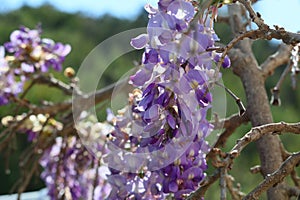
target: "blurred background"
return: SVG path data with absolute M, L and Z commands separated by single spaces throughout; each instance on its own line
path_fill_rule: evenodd
M 65 61 L 64 68 L 72 66 L 76 71 L 91 50 L 104 40 L 115 34 L 130 29 L 147 26 L 147 14 L 143 9 L 144 4 L 149 3 L 156 6 L 156 0 L 132 0 L 120 1 L 112 0 L 108 1 L 100 0 L 80 0 L 74 1 L 68 0 L 64 1 L 54 0 L 2 0 L 0 7 L 0 45 L 9 40 L 9 33 L 23 25 L 33 29 L 40 23 L 43 29 L 43 37 L 48 37 L 60 42 L 72 44 L 72 51 Z M 289 31 L 300 31 L 300 25 L 298 20 L 300 16 L 300 0 L 290 0 L 288 4 L 282 0 L 275 1 L 267 0 L 261 0 L 254 7 L 262 16 L 269 25 L 277 25 L 285 27 Z M 11 190 L 21 173 L 18 164 L 19 156 L 28 144 L 26 136 L 20 136 L 12 147 L 13 151 L 0 152 L 0 194 L 8 194 Z M 281 121 L 294 122 L 300 121 L 300 85 L 298 81 L 296 92 L 291 87 L 291 81 L 288 77 L 284 83 L 281 94 L 282 105 L 279 107 L 271 106 L 275 122 Z M 255 144 L 250 144 L 236 161 L 231 173 L 236 175 L 236 182 L 241 183 L 243 192 L 249 192 L 261 179 L 260 174 L 254 175 L 250 174 L 249 168 L 260 163 L 255 148 Z M 116 81 L 125 73 L 134 67 L 134 61 L 140 61 L 142 51 L 135 51 L 122 56 L 113 62 L 108 68 L 98 84 L 100 88 Z M 61 92 L 51 88 L 39 86 L 34 88 L 26 97 L 37 104 L 42 100 L 60 101 L 66 98 Z M 263 62 L 269 55 L 275 52 L 278 46 L 279 41 L 254 41 L 253 50 L 259 63 Z M 245 96 L 240 80 L 229 70 L 223 70 L 223 80 L 226 86 L 236 93 L 245 102 Z M 299 137 L 291 135 L 282 135 L 285 147 L 290 151 L 299 151 Z M 215 28 L 222 42 L 226 43 L 232 39 L 229 28 L 226 24 L 216 23 Z M 244 125 L 238 129 L 230 139 L 224 151 L 231 149 L 235 142 L 239 138 L 250 129 L 250 125 Z M 270 97 L 270 89 L 274 87 L 285 67 L 281 66 L 267 81 L 267 90 Z M 45 187 L 41 181 L 38 172 L 31 181 L 27 191 L 35 191 Z M 228 95 L 227 100 L 227 116 L 235 114 L 238 110 L 234 102 Z M 208 191 L 207 199 L 218 199 L 218 182 Z M 9 114 L 11 115 L 12 105 L 8 105 L 0 108 L 0 118 Z M 64 80 L 62 74 L 56 73 L 57 78 Z M 100 120 L 105 118 L 103 111 L 99 116 Z M 223 7 L 221 13 L 226 13 L 226 7 Z M 217 138 L 214 132 L 211 137 Z M 10 159 L 6 160 L 8 154 Z

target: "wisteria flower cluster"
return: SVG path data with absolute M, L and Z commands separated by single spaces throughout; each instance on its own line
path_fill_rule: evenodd
M 65 45 L 61 43 L 55 43 L 52 39 L 46 38 L 41 38 L 41 28 L 31 30 L 25 27 L 21 27 L 20 29 L 12 32 L 10 36 L 10 41 L 0 47 L 0 105 L 7 104 L 11 95 L 15 96 L 22 92 L 23 88 L 24 82 L 30 78 L 32 74 L 44 73 L 48 71 L 51 67 L 56 70 L 62 70 L 62 64 L 66 56 L 70 53 L 71 49 L 70 45 Z M 6 52 L 9 55 L 5 55 Z
M 104 148 L 106 139 L 106 134 L 112 127 L 107 123 L 99 123 L 95 117 L 86 114 L 77 125 L 76 130 L 77 128 L 80 138 L 78 135 L 74 135 L 62 137 L 57 137 L 55 143 L 48 149 L 44 153 L 40 161 L 41 166 L 45 168 L 41 176 L 47 186 L 49 195 L 53 200 L 58 199 L 105 199 L 111 190 L 111 187 L 107 180 L 107 175 L 111 173 L 106 166 L 102 165 L 101 157 L 105 150 Z M 95 155 L 90 152 L 88 148 L 95 148 L 99 153 Z M 86 144 L 87 141 L 93 141 L 93 143 Z
M 91 156 L 80 143 L 75 136 L 73 137 L 68 137 L 64 138 L 60 137 L 56 138 L 56 143 L 49 149 L 45 152 L 40 162 L 41 166 L 45 168 L 41 176 L 44 180 L 47 186 L 49 195 L 53 200 L 58 198 L 67 197 L 64 199 L 78 199 L 87 196 L 88 185 L 88 178 L 84 178 L 84 172 L 91 168 L 89 166 L 93 164 Z M 85 185 L 85 187 L 81 186 Z
M 39 163 L 44 169 L 41 178 L 45 181 L 50 199 L 111 199 L 182 199 L 197 188 L 200 182 L 204 179 L 207 166 L 205 157 L 210 148 L 206 139 L 214 127 L 206 119 L 207 113 L 211 106 L 212 101 L 211 86 L 217 75 L 222 76 L 215 69 L 216 63 L 220 62 L 222 55 L 206 49 L 213 48 L 218 38 L 214 31 L 210 20 L 200 20 L 195 17 L 196 9 L 190 0 L 158 0 L 158 9 L 146 4 L 145 8 L 149 15 L 149 21 L 147 27 L 147 32 L 132 39 L 131 44 L 135 49 L 144 49 L 141 67 L 134 75 L 130 77 L 130 82 L 135 88 L 129 95 L 128 106 L 118 111 L 116 115 L 108 111 L 107 122 L 97 122 L 97 118 L 84 111 L 80 114 L 75 126 L 77 133 L 57 135 L 52 145 L 44 151 Z M 63 61 L 70 51 L 71 47 L 47 38 L 41 38 L 41 29 L 32 30 L 22 27 L 12 33 L 9 41 L 0 48 L 0 105 L 7 104 L 10 97 L 15 96 L 22 92 L 24 83 L 35 74 L 40 74 L 48 72 L 50 68 L 61 71 Z M 56 133 L 63 130 L 63 124 L 46 114 L 28 115 L 24 114 L 16 117 L 8 116 L 1 121 L 5 125 L 18 121 L 23 121 L 18 131 L 27 133 L 30 141 L 34 141 L 38 138 L 39 134 Z M 230 66 L 230 59 L 226 56 L 221 64 L 225 68 Z
M 33 115 L 33 114 L 28 116 L 27 113 L 23 113 L 23 114 L 15 116 L 11 116 L 9 115 L 2 118 L 1 121 L 2 125 L 7 127 L 12 123 L 17 123 L 21 121 L 22 121 L 21 125 L 15 130 L 21 133 L 25 133 L 28 135 L 28 139 L 29 141 L 33 141 L 35 140 L 42 135 L 48 136 L 49 135 L 53 134 L 58 131 L 62 130 L 63 126 L 63 124 L 53 118 L 49 117 L 49 115 L 37 114 L 39 115 Z
M 213 29 L 208 25 L 201 23 L 194 19 L 195 9 L 190 1 L 180 0 L 159 0 L 157 9 L 149 5 L 145 6 L 149 14 L 149 22 L 147 28 L 147 33 L 132 39 L 131 45 L 137 49 L 145 49 L 142 60 L 142 67 L 136 74 L 131 77 L 130 82 L 137 87 L 129 96 L 129 106 L 119 112 L 114 121 L 114 130 L 111 134 L 110 142 L 108 146 L 109 152 L 105 158 L 110 168 L 111 174 L 107 177 L 112 189 L 108 199 L 163 199 L 170 194 L 174 194 L 174 199 L 183 199 L 185 195 L 195 190 L 205 176 L 206 164 L 205 156 L 209 149 L 206 139 L 213 127 L 206 119 L 206 114 L 212 102 L 212 96 L 209 90 L 210 82 L 214 77 L 215 71 L 212 64 L 220 61 L 220 55 L 207 51 L 208 48 L 213 47 L 218 38 Z M 222 66 L 226 69 L 230 64 L 229 57 L 225 57 Z
M 9 96 L 12 95 L 16 95 L 22 92 L 23 85 L 24 81 L 24 76 L 20 76 L 20 80 L 16 80 L 16 78 L 15 74 L 13 70 L 10 70 L 8 59 L 8 57 L 5 57 L 5 50 L 3 46 L 0 46 L 0 105 L 8 104 L 9 100 Z

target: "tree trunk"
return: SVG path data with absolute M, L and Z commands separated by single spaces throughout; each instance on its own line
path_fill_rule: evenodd
M 241 78 L 245 90 L 247 101 L 247 112 L 253 127 L 273 122 L 272 115 L 266 90 L 264 80 L 262 73 L 254 56 L 251 47 L 252 43 L 249 39 L 245 39 L 239 43 L 236 49 L 234 49 L 229 53 L 232 60 L 233 71 Z M 262 174 L 264 177 L 278 169 L 282 162 L 282 158 L 280 148 L 280 140 L 278 136 L 266 135 L 256 142 L 259 153 L 261 162 Z M 242 22 L 242 10 L 240 5 L 233 5 L 229 6 L 230 24 L 235 35 L 246 30 Z M 288 198 L 284 190 L 280 189 L 280 183 L 276 186 L 268 190 L 267 195 L 269 200 L 287 200 Z

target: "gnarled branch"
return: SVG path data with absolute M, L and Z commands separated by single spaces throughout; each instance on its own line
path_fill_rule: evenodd
M 252 128 L 247 134 L 240 139 L 239 139 L 237 143 L 230 152 L 230 156 L 237 157 L 244 148 L 250 143 L 256 141 L 264 135 L 267 134 L 279 134 L 283 132 L 290 132 L 296 134 L 300 134 L 300 122 L 296 123 L 290 123 L 281 122 L 277 123 L 272 123 Z
M 286 63 L 288 62 L 290 57 L 290 53 L 292 49 L 292 46 L 283 44 L 282 43 L 277 51 L 277 52 L 269 56 L 260 66 L 263 72 L 263 76 L 266 78 L 271 75 L 272 75 L 275 69 L 281 65 Z
M 214 145 L 214 147 L 224 147 L 224 144 L 225 146 L 227 140 L 238 127 L 244 123 L 248 122 L 249 120 L 249 118 L 247 116 L 247 112 L 242 116 L 238 115 L 240 114 L 235 114 L 223 120 L 218 121 L 213 123 L 215 129 L 219 129 L 223 128 L 225 129 L 224 131 L 219 137 L 217 141 Z
M 262 182 L 243 199 L 246 200 L 253 200 L 258 199 L 259 196 L 264 192 L 275 185 L 283 181 L 284 178 L 289 175 L 297 164 L 299 164 L 300 160 L 300 152 L 297 152 L 289 157 L 287 160 L 285 160 L 278 170 L 277 170 L 273 173 L 266 176 L 263 182 Z

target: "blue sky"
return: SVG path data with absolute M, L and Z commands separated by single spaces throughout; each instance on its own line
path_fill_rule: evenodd
M 24 4 L 32 6 L 39 6 L 46 2 L 52 4 L 57 8 L 64 11 L 71 12 L 82 12 L 90 16 L 95 16 L 95 17 L 103 15 L 105 13 L 109 13 L 113 15 L 118 17 L 122 17 L 131 18 L 136 16 L 146 3 L 149 3 L 153 5 L 156 5 L 157 0 L 89 0 L 1 0 L 0 7 L 0 12 L 16 9 Z M 259 2 L 255 4 L 255 10 L 260 12 L 263 18 L 270 26 L 275 24 L 281 26 L 286 27 L 286 30 L 293 31 L 300 31 L 300 0 L 259 0 Z

